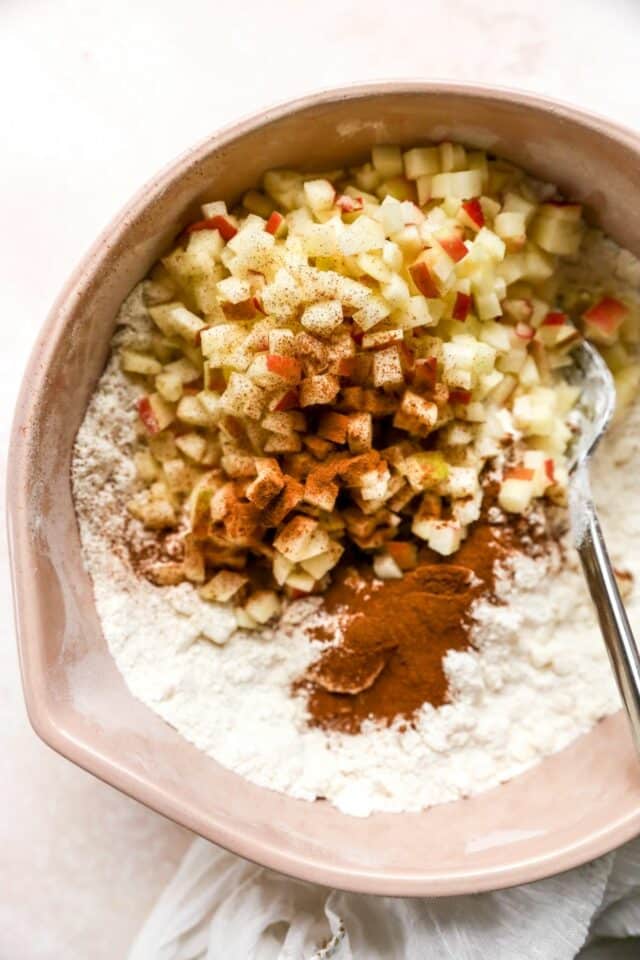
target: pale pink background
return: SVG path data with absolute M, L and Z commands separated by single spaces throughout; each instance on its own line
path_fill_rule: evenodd
M 634 67 L 640 26 L 640 7 L 635 0 L 411 0 L 401 5 L 375 0 L 323 0 L 322 4 L 293 0 L 188 1 L 150 0 L 4 0 L 0 4 L 0 81 L 3 128 L 0 168 L 0 432 L 3 460 L 15 392 L 36 330 L 68 272 L 102 226 L 137 187 L 171 157 L 221 124 L 264 105 L 314 88 L 382 77 L 422 77 L 480 81 L 515 86 L 562 97 L 640 129 L 640 103 Z M 189 841 L 189 835 L 63 761 L 39 743 L 27 725 L 17 673 L 4 535 L 0 545 L 2 641 L 0 652 L 0 957 L 27 960 L 114 960 L 124 956 L 133 935 Z

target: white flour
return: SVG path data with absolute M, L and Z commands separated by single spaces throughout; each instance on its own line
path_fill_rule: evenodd
M 573 554 L 562 564 L 559 553 L 544 561 L 519 556 L 497 587 L 506 605 L 476 604 L 475 651 L 448 653 L 445 663 L 453 701 L 437 709 L 424 705 L 412 730 L 367 728 L 357 735 L 325 732 L 305 726 L 305 699 L 290 696 L 290 685 L 318 655 L 299 622 L 315 610 L 312 600 L 293 603 L 278 631 L 232 634 L 232 617 L 222 608 L 203 603 L 189 585 L 159 589 L 133 575 L 124 553 L 112 547 L 122 537 L 126 503 L 134 481 L 131 452 L 135 436 L 133 403 L 136 393 L 112 360 L 97 388 L 78 436 L 73 467 L 73 484 L 86 564 L 93 579 L 97 606 L 106 639 L 132 693 L 218 762 L 256 783 L 309 801 L 324 796 L 346 813 L 363 816 L 373 811 L 412 811 L 488 789 L 561 748 L 620 704 L 590 602 Z M 601 518 L 615 565 L 629 570 L 640 583 L 640 514 L 632 510 L 640 467 L 640 407 L 636 407 L 624 425 L 603 443 L 593 474 L 593 490 L 601 496 Z M 124 338 L 130 339 L 145 323 L 139 288 L 123 307 Z M 635 595 L 626 603 L 632 625 L 640 634 L 640 601 Z

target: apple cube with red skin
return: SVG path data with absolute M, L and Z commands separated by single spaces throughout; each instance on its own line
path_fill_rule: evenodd
M 524 322 L 518 322 L 515 327 L 515 332 L 517 337 L 525 341 L 528 341 L 534 338 L 535 333 L 534 329 L 528 324 Z
M 439 297 L 439 289 L 432 274 L 429 266 L 422 255 L 409 267 L 409 272 L 416 287 L 426 298 L 435 298 Z
M 629 312 L 628 308 L 618 300 L 611 297 L 604 297 L 583 314 L 586 335 L 591 339 L 597 342 L 607 344 L 613 341 L 619 329 Z
M 165 429 L 172 423 L 175 418 L 175 409 L 166 402 L 158 393 L 141 396 L 137 402 L 137 407 L 139 416 L 145 428 L 150 435 L 154 435 Z
M 299 407 L 299 394 L 297 389 L 290 389 L 285 391 L 279 396 L 275 400 L 270 408 L 274 411 L 280 412 L 295 409 Z
M 284 216 L 277 211 L 273 211 L 267 220 L 265 227 L 265 231 L 277 237 L 284 233 L 286 226 L 286 221 Z
M 485 224 L 485 216 L 478 196 L 464 201 L 461 205 L 458 215 L 458 219 L 466 226 L 475 231 L 479 231 Z
M 453 405 L 468 405 L 471 401 L 471 397 L 472 395 L 470 390 L 459 388 L 454 388 L 449 391 L 449 402 Z
M 472 298 L 470 294 L 467 294 L 457 291 L 452 314 L 452 318 L 463 323 L 466 320 L 471 308 Z
M 354 197 L 342 194 L 336 198 L 335 205 L 344 213 L 352 213 L 359 212 L 363 209 L 364 203 L 362 197 Z
M 283 379 L 295 384 L 299 383 L 302 375 L 302 367 L 300 361 L 296 358 L 288 356 L 272 354 L 267 354 L 267 370 L 271 373 L 275 374 Z
M 460 233 L 455 230 L 445 235 L 441 235 L 436 238 L 438 242 L 452 260 L 457 263 L 465 257 L 469 252 Z
M 210 218 L 203 219 L 192 224 L 187 228 L 186 233 L 190 234 L 196 231 L 203 230 L 218 230 L 221 236 L 226 242 L 233 238 L 238 232 L 238 230 L 228 217 L 221 215 L 217 215 Z
M 544 318 L 542 322 L 542 326 L 563 326 L 567 321 L 567 316 L 565 313 L 558 311 L 549 311 Z

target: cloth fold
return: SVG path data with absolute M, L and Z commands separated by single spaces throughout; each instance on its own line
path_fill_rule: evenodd
M 366 896 L 336 891 L 293 880 L 238 858 L 198 838 L 186 853 L 176 873 L 160 897 L 132 945 L 128 960 L 485 960 L 620 960 L 640 956 L 640 838 L 587 865 L 542 881 L 491 893 L 439 899 L 400 899 Z

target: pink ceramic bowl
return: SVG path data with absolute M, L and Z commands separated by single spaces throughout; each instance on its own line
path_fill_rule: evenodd
M 10 459 L 9 512 L 17 622 L 25 695 L 33 727 L 50 746 L 101 778 L 167 816 L 236 853 L 297 877 L 351 890 L 387 895 L 444 895 L 485 890 L 533 880 L 576 865 L 618 845 L 640 831 L 640 772 L 622 715 L 611 717 L 568 749 L 507 784 L 475 798 L 437 807 L 420 814 L 349 818 L 324 802 L 304 803 L 255 786 L 216 764 L 130 695 L 107 650 L 82 561 L 69 481 L 70 455 L 75 434 L 106 358 L 118 305 L 205 198 L 235 198 L 258 179 L 264 169 L 279 166 L 325 168 L 363 157 L 375 142 L 411 143 L 452 138 L 492 150 L 556 184 L 585 204 L 592 216 L 616 239 L 640 256 L 639 136 L 562 104 L 513 92 L 452 85 L 395 82 L 322 93 L 280 106 L 219 132 L 180 158 L 139 192 L 100 237 L 71 278 L 45 324 L 26 373 L 16 415 Z

